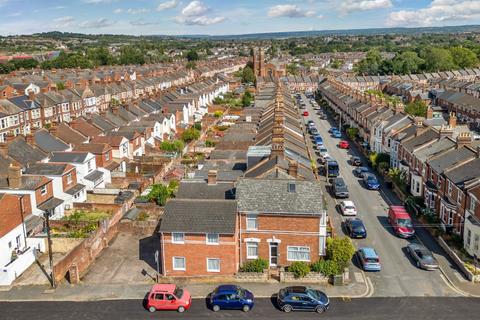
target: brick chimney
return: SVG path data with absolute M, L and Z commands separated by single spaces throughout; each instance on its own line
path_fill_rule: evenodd
M 28 95 L 30 100 L 35 100 L 35 92 L 34 94 L 33 90 L 29 90 L 31 91 L 28 91 Z
M 455 128 L 457 124 L 457 118 L 454 112 L 450 112 L 449 117 L 449 126 L 453 128 Z
M 30 133 L 25 136 L 25 139 L 26 143 L 32 146 L 35 146 L 35 133 L 33 132 Z
M 0 142 L 0 154 L 6 156 L 8 155 L 8 144 L 5 142 Z
M 470 146 L 472 141 L 472 137 L 470 132 L 461 132 L 457 137 L 456 139 L 457 149 L 459 149 L 465 146 Z
M 293 178 L 297 178 L 298 174 L 298 163 L 295 161 L 289 161 L 288 170 L 288 175 L 292 176 Z
M 432 119 L 433 117 L 433 110 L 430 105 L 429 107 L 428 105 L 427 110 L 426 120 L 427 119 Z
M 394 104 L 394 113 L 396 114 L 404 112 L 404 104 L 402 102 L 398 102 Z
M 272 158 L 276 156 L 280 156 L 283 157 L 284 155 L 284 138 L 282 137 L 274 137 L 276 138 L 272 138 L 271 151 L 270 158 Z
M 8 178 L 7 176 L 8 185 L 10 188 L 19 189 L 21 186 L 22 179 L 22 175 L 21 168 L 12 164 L 11 163 L 8 169 Z
M 217 175 L 218 171 L 216 170 L 209 170 L 208 173 L 208 177 L 207 181 L 208 185 L 213 185 L 217 184 Z
M 439 130 L 439 136 L 440 140 L 442 138 L 448 137 L 452 138 L 453 134 L 453 128 L 449 127 L 451 126 L 445 126 L 443 124 Z
M 51 126 L 49 130 L 48 130 L 51 135 L 56 136 L 57 136 L 58 127 L 58 123 L 55 121 L 51 123 Z

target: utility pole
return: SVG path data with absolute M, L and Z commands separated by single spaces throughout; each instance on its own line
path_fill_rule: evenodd
M 53 266 L 53 261 L 52 244 L 50 228 L 49 220 L 50 214 L 50 210 L 46 210 L 44 213 L 45 220 L 46 224 L 47 238 L 48 243 L 49 261 L 51 273 L 50 272 L 51 280 L 51 284 L 52 288 L 56 288 L 56 284 Z

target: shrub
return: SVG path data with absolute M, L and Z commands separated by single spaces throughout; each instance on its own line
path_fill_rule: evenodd
M 338 264 L 334 261 L 330 260 L 319 260 L 311 265 L 311 269 L 313 272 L 317 272 L 323 274 L 323 275 L 328 277 L 336 275 L 341 273 L 342 270 L 340 269 Z
M 256 272 L 260 273 L 264 271 L 264 270 L 268 268 L 268 261 L 264 259 L 260 258 L 254 260 L 250 260 L 244 263 L 242 267 L 240 269 L 241 272 Z
M 310 271 L 310 267 L 306 262 L 300 261 L 295 261 L 288 267 L 288 271 L 293 273 L 296 279 L 297 278 L 302 278 L 306 276 Z
M 337 263 L 339 270 L 342 270 L 347 267 L 355 252 L 355 248 L 350 238 L 343 237 L 345 238 L 327 238 L 327 256 L 328 260 L 331 260 Z
M 187 143 L 193 141 L 193 140 L 197 140 L 200 136 L 200 131 L 192 127 L 186 130 L 182 133 L 182 140 Z
M 389 170 L 389 166 L 390 167 L 388 162 L 379 162 L 378 165 L 378 170 L 380 171 L 384 171 L 384 172 Z
M 346 129 L 346 133 L 348 137 L 352 140 L 353 140 L 357 137 L 359 133 L 359 129 L 358 128 L 354 128 L 350 127 L 351 128 Z
M 217 118 L 221 118 L 223 116 L 223 112 L 221 111 L 215 111 L 214 113 L 214 117 Z
M 201 131 L 202 127 L 202 126 L 201 122 L 195 122 L 193 128 L 195 128 L 197 130 Z
M 205 146 L 208 147 L 215 147 L 216 143 L 215 142 L 210 140 L 206 140 L 205 142 Z

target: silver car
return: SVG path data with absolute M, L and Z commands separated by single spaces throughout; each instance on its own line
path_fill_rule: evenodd
M 415 261 L 417 267 L 426 270 L 435 270 L 439 268 L 438 263 L 431 251 L 424 246 L 420 244 L 416 243 L 412 243 L 407 246 L 407 250 L 410 255 Z

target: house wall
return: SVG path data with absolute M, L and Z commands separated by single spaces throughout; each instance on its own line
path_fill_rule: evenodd
M 35 190 L 35 196 L 37 205 L 38 204 L 40 204 L 54 196 L 53 189 L 53 185 L 52 181 L 51 181 L 46 184 L 47 190 L 47 191 L 43 196 L 41 190 L 42 189 L 41 187 Z
M 237 249 L 238 244 L 236 235 L 219 235 L 219 245 L 206 245 L 206 234 L 185 234 L 185 244 L 174 244 L 171 240 L 172 238 L 170 233 L 162 234 L 161 243 L 161 247 L 163 251 L 164 276 L 192 276 L 215 275 L 233 275 L 239 268 Z M 216 258 L 220 259 L 220 272 L 207 272 L 207 258 Z M 173 257 L 185 257 L 186 267 L 185 271 L 173 270 Z

